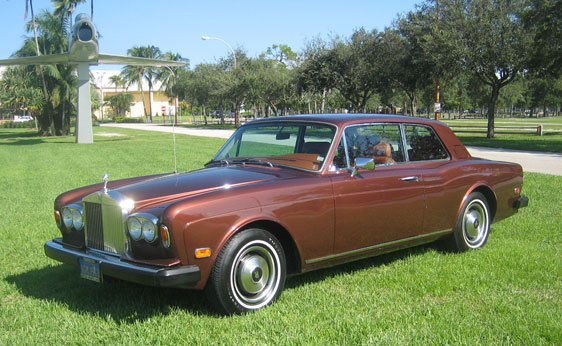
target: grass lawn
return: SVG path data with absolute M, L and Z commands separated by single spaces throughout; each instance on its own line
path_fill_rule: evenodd
M 498 148 L 535 151 L 555 152 L 562 153 L 562 117 L 551 117 L 547 118 L 495 118 L 495 126 L 521 126 L 542 124 L 545 131 L 542 137 L 534 134 L 506 134 L 496 133 L 495 138 L 490 140 L 486 138 L 486 134 L 475 134 L 459 133 L 457 134 L 461 140 L 465 145 Z M 487 126 L 487 119 L 465 119 L 461 120 L 444 120 L 444 122 L 450 125 L 460 126 L 462 125 L 466 126 L 471 125 Z M 502 131 L 502 129 L 497 129 L 497 131 Z
M 526 173 L 524 191 L 530 198 L 530 206 L 511 218 L 493 225 L 488 243 L 483 249 L 461 254 L 442 253 L 431 246 L 418 247 L 288 279 L 285 291 L 278 302 L 265 309 L 242 316 L 222 317 L 215 314 L 200 292 L 146 287 L 113 280 L 100 285 L 79 278 L 77 268 L 55 262 L 44 255 L 43 243 L 59 234 L 52 215 L 54 198 L 62 191 L 100 181 L 104 172 L 110 173 L 112 179 L 173 170 L 171 134 L 111 128 L 94 128 L 95 144 L 75 146 L 73 138 L 38 138 L 29 130 L 0 129 L 0 235 L 0 344 L 206 344 L 275 344 L 374 344 L 482 344 L 561 345 L 562 335 L 562 177 Z M 224 140 L 178 135 L 178 170 L 196 169 L 213 156 Z M 108 133 L 121 136 L 99 136 Z

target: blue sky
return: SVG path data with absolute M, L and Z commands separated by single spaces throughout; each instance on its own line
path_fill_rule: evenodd
M 251 56 L 257 56 L 273 44 L 289 44 L 296 52 L 303 48 L 306 41 L 319 36 L 325 38 L 334 35 L 349 37 L 355 28 L 362 27 L 381 30 L 390 25 L 397 15 L 414 9 L 423 0 L 401 0 L 389 1 L 375 0 L 319 1 L 315 0 L 255 1 L 244 1 L 152 0 L 125 1 L 121 0 L 94 0 L 94 21 L 102 36 L 100 40 L 100 51 L 109 54 L 126 54 L 126 50 L 135 45 L 155 45 L 163 51 L 174 51 L 189 59 L 191 67 L 203 62 L 211 63 L 229 54 L 228 48 L 219 41 L 201 41 L 201 35 L 220 37 L 235 47 L 242 47 Z M 25 0 L 0 0 L 0 58 L 8 57 L 21 47 L 25 35 L 23 15 L 25 8 Z M 34 7 L 36 15 L 43 9 L 53 10 L 51 0 L 34 0 Z M 74 13 L 90 13 L 90 1 L 80 5 Z

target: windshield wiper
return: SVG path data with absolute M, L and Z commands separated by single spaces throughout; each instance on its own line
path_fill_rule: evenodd
M 218 165 L 223 166 L 221 165 L 229 166 L 230 162 L 229 161 L 225 159 L 220 159 L 222 160 L 211 160 L 205 164 L 204 165 L 205 167 L 214 165 Z
M 274 164 L 268 161 L 264 161 L 259 159 L 251 158 L 245 158 L 243 159 L 239 159 L 230 161 L 231 164 L 243 164 L 243 165 L 247 164 L 266 165 L 264 166 L 274 167 Z

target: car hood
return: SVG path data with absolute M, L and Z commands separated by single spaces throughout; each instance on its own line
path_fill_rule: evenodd
M 277 170 L 270 172 L 266 169 L 254 167 L 233 166 L 229 167 L 223 167 L 207 168 L 191 172 L 170 174 L 127 185 L 114 189 L 122 194 L 135 201 L 135 209 L 139 209 L 147 207 L 153 207 L 159 204 L 166 203 L 196 195 L 226 188 L 234 188 L 238 186 L 267 181 L 280 178 L 282 174 Z

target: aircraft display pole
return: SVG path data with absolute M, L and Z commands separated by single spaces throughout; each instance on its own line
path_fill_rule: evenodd
M 76 126 L 76 143 L 93 143 L 93 136 L 92 123 L 91 110 L 90 87 L 89 78 L 90 80 L 89 69 L 89 65 L 88 61 L 83 63 L 78 63 L 78 103 Z

